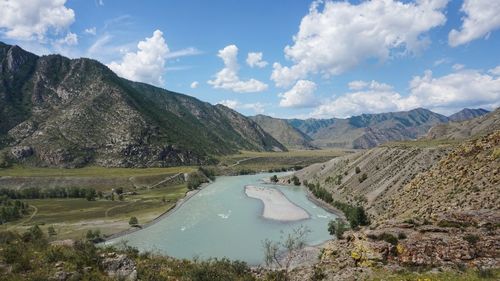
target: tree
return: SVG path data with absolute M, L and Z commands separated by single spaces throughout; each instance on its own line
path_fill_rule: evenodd
M 90 188 L 85 190 L 85 197 L 87 201 L 94 201 L 96 196 L 97 196 L 96 190 L 92 188 Z
M 343 233 L 347 230 L 347 226 L 341 219 L 337 218 L 335 221 L 331 220 L 328 225 L 328 230 L 330 234 L 330 235 L 334 235 L 338 238 L 336 239 L 342 239 L 343 237 Z
M 277 242 L 266 239 L 263 242 L 265 258 L 265 262 L 268 267 L 276 267 L 284 272 L 284 280 L 289 280 L 289 273 L 292 262 L 299 256 L 300 252 L 305 246 L 305 240 L 307 236 L 311 231 L 306 226 L 299 226 L 298 228 L 294 229 L 286 235 L 282 232 L 281 240 Z
M 291 179 L 291 181 L 292 181 L 294 185 L 298 186 L 300 185 L 300 181 L 298 177 L 294 175 Z
M 130 218 L 129 223 L 130 226 L 137 226 L 138 224 L 138 219 L 134 216 Z
M 278 178 L 277 175 L 273 175 L 270 179 L 271 182 L 276 183 L 278 182 Z

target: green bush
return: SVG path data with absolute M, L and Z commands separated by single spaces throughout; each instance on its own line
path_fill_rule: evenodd
M 365 181 L 368 177 L 366 173 L 364 173 L 359 177 L 358 181 L 359 179 L 359 183 L 361 183 Z
M 464 236 L 463 239 L 469 243 L 469 244 L 474 245 L 480 240 L 480 237 L 478 235 L 472 234 L 468 234 Z
M 129 225 L 134 226 L 138 225 L 138 219 L 134 216 L 132 216 L 129 221 Z

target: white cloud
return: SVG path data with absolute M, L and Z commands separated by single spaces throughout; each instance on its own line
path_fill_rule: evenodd
M 453 66 L 452 64 L 452 69 L 456 71 L 457 71 L 461 70 L 465 68 L 465 65 L 461 64 L 454 64 Z
M 77 45 L 78 43 L 78 36 L 74 33 L 69 32 L 66 36 L 67 37 L 62 38 L 58 40 L 57 39 L 57 44 L 63 45 L 63 44 L 71 46 L 73 45 Z
M 138 50 L 137 52 L 127 52 L 123 57 L 121 62 L 112 62 L 107 66 L 120 76 L 131 80 L 154 84 L 160 86 L 164 84 L 163 74 L 165 73 L 165 65 L 169 50 L 162 33 L 159 29 L 153 32 L 153 36 L 139 42 L 137 46 Z
M 454 29 L 449 33 L 448 42 L 450 46 L 455 47 L 469 42 L 482 37 L 488 37 L 490 32 L 500 28 L 500 3 L 496 0 L 464 0 L 461 11 L 466 14 L 462 19 L 462 25 L 459 31 Z
M 238 102 L 240 101 L 227 99 L 225 100 L 219 101 L 218 103 L 235 110 L 242 109 L 249 109 L 257 113 L 261 114 L 265 112 L 265 105 L 261 103 L 257 102 L 258 103 L 248 103 L 246 104 Z
M 188 47 L 190 48 L 187 48 L 176 51 L 169 52 L 166 57 L 168 59 L 172 59 L 181 57 L 185 56 L 189 56 L 198 55 L 202 53 L 201 51 L 193 47 Z
M 496 76 L 500 76 L 500 66 L 498 66 L 494 68 L 489 70 L 488 72 Z
M 267 89 L 268 85 L 260 81 L 255 79 L 251 79 L 244 81 L 240 80 L 238 75 L 239 67 L 237 60 L 238 48 L 234 45 L 228 45 L 223 49 L 219 50 L 218 56 L 223 60 L 225 67 L 216 74 L 214 80 L 209 80 L 208 83 L 217 89 L 223 89 L 230 90 L 236 92 L 261 92 Z
M 194 81 L 190 84 L 190 88 L 194 89 L 198 88 L 199 84 L 199 82 L 198 81 Z
M 393 89 L 394 88 L 390 85 L 383 83 L 378 82 L 374 80 L 370 82 L 369 82 L 358 80 L 347 83 L 350 90 L 362 90 L 368 88 L 372 90 L 383 91 L 389 91 Z
M 65 0 L 36 0 L 27 2 L 25 1 L 10 1 L 2 0 L 0 3 L 0 30 L 5 37 L 14 39 L 25 40 L 30 40 L 37 39 L 41 41 L 45 39 L 47 32 L 51 31 L 57 33 L 67 29 L 75 20 L 75 14 L 72 9 L 65 7 Z
M 303 79 L 309 75 L 319 73 L 325 76 L 338 75 L 368 59 L 386 60 L 396 53 L 417 53 L 428 45 L 430 41 L 425 35 L 430 29 L 444 24 L 446 20 L 443 10 L 449 0 L 437 0 L 433 1 L 425 0 L 407 3 L 391 0 L 382 1 L 366 1 L 357 5 L 344 1 L 335 2 L 331 1 L 326 1 L 323 6 L 323 10 L 319 10 L 321 0 L 313 2 L 308 14 L 302 19 L 298 33 L 293 37 L 294 45 L 286 46 L 284 50 L 286 58 L 293 62 L 293 66 L 283 66 L 279 63 L 274 63 L 271 78 L 280 88 L 289 86 L 299 79 Z
M 357 91 L 348 93 L 324 103 L 314 110 L 311 116 L 327 118 L 332 117 L 344 117 L 366 113 L 375 113 L 406 110 L 422 107 L 447 115 L 466 107 L 482 107 L 491 109 L 500 106 L 500 66 L 486 72 L 474 70 L 462 70 L 440 77 L 434 77 L 429 69 L 421 76 L 415 76 L 410 82 L 408 95 L 404 96 L 397 92 L 389 85 L 372 81 L 371 83 L 365 82 L 364 87 L 358 87 Z M 492 74 L 497 76 L 488 75 L 488 72 Z
M 279 105 L 282 107 L 303 108 L 316 106 L 318 102 L 314 94 L 317 87 L 313 81 L 305 80 L 299 80 L 290 90 L 284 93 L 278 94 L 281 99 Z
M 83 31 L 87 34 L 93 35 L 96 35 L 97 32 L 96 27 L 90 27 L 92 28 L 88 28 Z
M 247 57 L 246 61 L 249 66 L 253 68 L 254 67 L 262 68 L 266 66 L 269 63 L 262 59 L 263 57 L 263 56 L 262 52 L 249 52 Z
M 406 98 L 402 104 L 405 108 L 418 107 L 425 107 L 446 113 L 455 111 L 464 107 L 483 107 L 492 108 L 500 105 L 500 77 L 494 77 L 486 73 L 475 70 L 461 70 L 461 71 L 449 74 L 441 77 L 434 78 L 431 71 L 426 71 L 423 76 L 415 76 L 410 83 L 410 96 Z

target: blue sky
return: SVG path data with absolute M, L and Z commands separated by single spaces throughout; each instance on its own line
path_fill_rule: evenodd
M 494 0 L 342 1 L 239 1 L 173 0 L 165 1 L 97 0 L 93 1 L 63 0 L 31 0 L 29 5 L 20 1 L 0 0 L 0 40 L 23 47 L 38 54 L 59 53 L 73 58 L 91 57 L 104 63 L 121 76 L 133 80 L 147 82 L 173 91 L 188 94 L 211 103 L 222 103 L 248 115 L 260 113 L 278 117 L 323 118 L 402 110 L 423 107 L 445 114 L 450 114 L 464 107 L 492 109 L 500 105 L 500 2 Z

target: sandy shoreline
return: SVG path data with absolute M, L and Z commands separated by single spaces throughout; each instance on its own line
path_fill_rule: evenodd
M 248 184 L 245 188 L 245 193 L 248 197 L 260 200 L 264 205 L 262 216 L 267 219 L 282 221 L 296 221 L 310 218 L 310 215 L 304 209 L 290 201 L 281 191 L 275 188 L 253 186 Z

